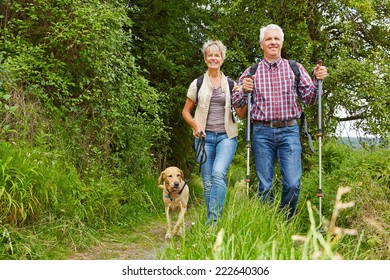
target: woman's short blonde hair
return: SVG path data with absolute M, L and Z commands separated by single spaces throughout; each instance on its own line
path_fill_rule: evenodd
M 227 49 L 225 45 L 219 40 L 207 40 L 203 45 L 202 50 L 205 59 L 206 57 L 208 52 L 213 51 L 220 52 L 223 60 L 225 59 Z

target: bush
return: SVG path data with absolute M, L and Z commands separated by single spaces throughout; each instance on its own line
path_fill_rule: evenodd
M 131 54 L 131 35 L 128 31 L 132 24 L 127 15 L 126 5 L 119 1 L 104 3 L 93 1 L 68 0 L 55 2 L 43 0 L 32 3 L 27 2 L 3 1 L 2 8 L 3 16 L 2 25 L 0 30 L 4 45 L 0 59 L 2 66 L 0 92 L 0 99 L 9 99 L 8 104 L 0 109 L 3 120 L 2 127 L 14 132 L 13 137 L 31 140 L 34 145 L 39 135 L 48 135 L 46 144 L 58 145 L 53 140 L 65 145 L 75 161 L 75 165 L 81 173 L 92 166 L 107 165 L 115 172 L 126 175 L 142 176 L 139 165 L 150 169 L 153 163 L 150 151 L 155 139 L 167 140 L 163 124 L 159 117 L 158 96 L 156 92 L 140 74 Z M 28 114 L 42 110 L 44 115 L 44 122 L 40 116 L 24 119 Z M 39 104 L 31 111 L 27 111 L 34 103 Z M 4 129 L 1 136 L 9 140 L 10 134 L 4 135 Z M 62 132 L 55 138 L 57 131 Z

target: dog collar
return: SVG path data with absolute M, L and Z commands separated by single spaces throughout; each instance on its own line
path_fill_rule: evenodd
M 181 195 L 179 193 L 176 197 L 176 198 L 173 199 L 171 196 L 171 195 L 170 191 L 165 197 L 171 200 L 172 201 L 173 201 L 178 197 Z

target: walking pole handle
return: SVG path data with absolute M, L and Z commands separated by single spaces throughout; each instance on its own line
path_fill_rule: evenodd
M 251 99 L 252 91 L 250 91 L 249 93 L 248 91 L 247 104 L 247 115 L 246 130 L 247 146 L 250 147 L 250 119 L 251 103 Z M 249 72 L 246 76 L 247 79 L 248 77 L 252 79 L 253 82 L 255 76 L 250 73 Z

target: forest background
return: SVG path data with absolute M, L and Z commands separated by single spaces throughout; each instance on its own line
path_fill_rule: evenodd
M 282 57 L 299 61 L 310 73 L 319 58 L 328 67 L 329 76 L 323 84 L 324 179 L 331 187 L 324 209 L 324 217 L 331 218 L 337 189 L 344 185 L 352 186 L 351 198 L 360 204 L 337 219 L 344 228 L 357 228 L 360 233 L 338 246 L 345 258 L 370 259 L 387 259 L 389 255 L 390 181 L 388 144 L 390 127 L 389 109 L 390 105 L 390 25 L 388 0 L 316 0 L 292 1 L 256 0 L 252 1 L 182 0 L 105 1 L 89 0 L 21 0 L 17 1 L 1 0 L 0 5 L 0 232 L 0 259 L 42 259 L 65 258 L 70 251 L 82 250 L 116 227 L 132 227 L 154 216 L 151 210 L 161 206 L 160 195 L 155 186 L 159 171 L 170 165 L 180 166 L 187 174 L 193 163 L 192 132 L 180 116 L 189 84 L 206 70 L 201 51 L 202 44 L 208 39 L 219 39 L 227 46 L 228 52 L 222 69 L 225 74 L 235 79 L 254 62 L 262 58 L 259 46 L 259 27 L 274 22 L 284 28 L 285 38 Z M 309 186 L 301 199 L 302 223 L 297 222 L 295 232 L 304 233 L 310 229 L 309 217 L 312 209 L 306 209 L 305 200 L 315 194 L 318 183 L 316 155 L 312 154 L 304 140 L 304 178 Z M 380 139 L 374 145 L 361 137 L 362 147 L 358 151 L 335 142 L 338 127 L 348 121 L 353 121 L 353 129 Z M 245 177 L 245 155 L 244 126 L 240 121 L 240 145 L 229 176 L 229 186 L 234 186 Z M 318 106 L 305 108 L 311 134 L 316 135 Z M 282 255 L 279 258 L 313 258 L 314 254 Z M 202 197 L 200 190 L 191 194 L 194 202 Z M 340 239 L 329 233 L 332 246 Z M 241 258 L 227 253 L 226 258 Z M 207 258 L 192 255 L 182 258 Z

